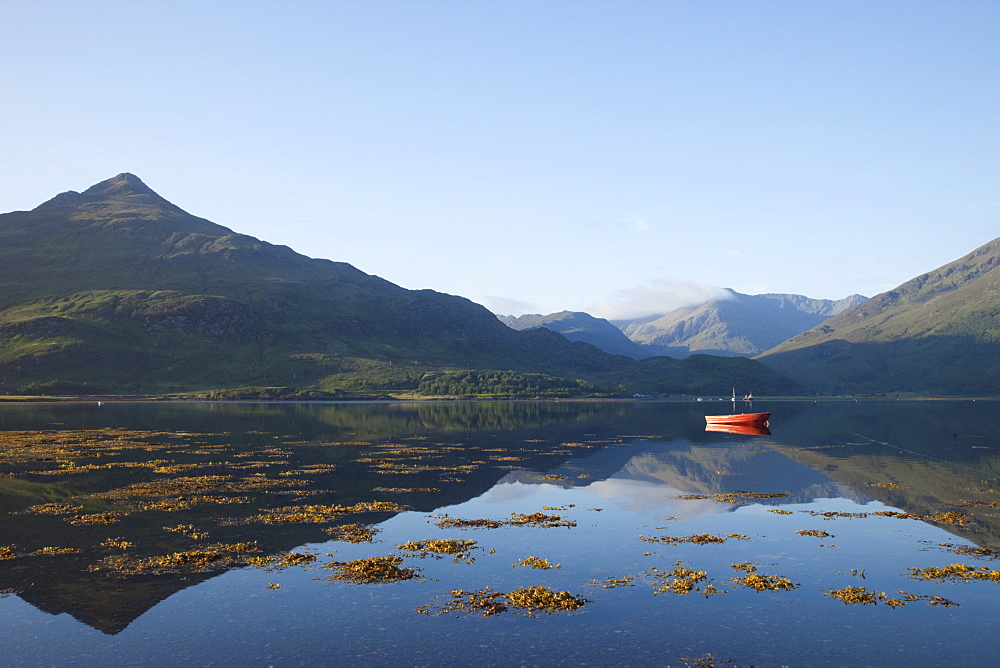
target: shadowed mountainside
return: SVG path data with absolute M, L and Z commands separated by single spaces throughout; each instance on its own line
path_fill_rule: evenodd
M 529 314 L 518 316 L 499 316 L 502 322 L 513 329 L 523 331 L 543 327 L 559 334 L 572 341 L 580 341 L 588 343 L 610 354 L 624 355 L 637 360 L 659 355 L 670 355 L 672 351 L 651 346 L 644 346 L 631 340 L 617 327 L 607 320 L 595 317 L 583 312 L 563 311 L 547 315 Z
M 958 395 L 995 395 L 1000 393 L 1000 283 L 1000 239 L 995 239 L 964 257 L 918 277 L 843 312 L 820 325 L 773 348 L 758 357 L 765 364 L 813 389 L 834 393 L 860 392 L 879 393 L 901 392 Z

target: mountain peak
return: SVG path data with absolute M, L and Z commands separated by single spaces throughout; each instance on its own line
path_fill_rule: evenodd
M 150 188 L 138 177 L 130 173 L 124 172 L 92 186 L 82 193 L 85 197 L 92 198 L 134 195 L 151 195 L 159 198 L 159 195 Z
M 56 208 L 66 205 L 72 205 L 80 203 L 84 200 L 82 194 L 76 191 L 70 190 L 59 194 L 34 208 L 35 211 L 40 211 L 52 208 Z
M 111 201 L 126 201 L 130 204 L 152 206 L 174 212 L 184 213 L 181 209 L 159 195 L 134 174 L 124 172 L 91 186 L 82 193 L 71 191 L 62 193 L 38 206 L 35 210 L 40 210 L 66 206 L 73 206 L 92 203 L 103 203 Z

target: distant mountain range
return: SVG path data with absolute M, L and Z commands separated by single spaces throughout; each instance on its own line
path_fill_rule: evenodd
M 613 322 L 633 341 L 646 345 L 673 350 L 680 356 L 697 352 L 706 354 L 752 356 L 769 349 L 788 339 L 821 323 L 829 317 L 866 300 L 864 296 L 854 295 L 838 300 L 815 299 L 793 294 L 774 294 L 746 295 L 727 289 L 728 298 L 710 300 L 702 304 L 680 308 L 666 314 L 639 319 Z
M 765 352 L 757 358 L 767 365 L 820 391 L 832 393 L 887 392 L 964 395 L 1000 395 L 1000 261 L 1000 239 L 995 239 L 964 257 L 917 277 L 831 318 L 824 323 Z
M 0 393 L 90 394 L 187 392 L 222 388 L 267 387 L 326 392 L 415 391 L 443 375 L 456 374 L 459 380 L 444 386 L 478 388 L 494 375 L 469 376 L 468 370 L 507 370 L 536 376 L 502 376 L 505 383 L 521 392 L 564 386 L 581 392 L 610 388 L 616 393 L 721 393 L 734 382 L 762 393 L 788 393 L 798 386 L 751 360 L 633 360 L 542 330 L 517 332 L 499 322 L 487 309 L 466 299 L 427 290 L 407 290 L 341 262 L 309 258 L 282 246 L 273 245 L 190 214 L 159 196 L 135 176 L 126 172 L 83 191 L 63 193 L 33 209 L 0 215 Z
M 610 354 L 623 355 L 636 359 L 642 359 L 668 353 L 631 341 L 621 329 L 607 320 L 582 312 L 563 311 L 547 315 L 531 314 L 519 316 L 498 316 L 503 323 L 515 330 L 524 331 L 540 328 L 544 328 L 562 335 L 572 341 L 586 342 Z
M 470 300 L 429 290 L 407 290 L 341 262 L 310 258 L 189 214 L 158 195 L 133 174 L 121 174 L 81 192 L 64 192 L 32 210 L 0 214 L 0 394 L 121 394 L 224 391 L 242 395 L 277 396 L 405 391 L 421 394 L 556 396 L 655 394 L 724 394 L 732 387 L 753 389 L 757 395 L 801 393 L 898 393 L 1000 396 L 1000 242 L 995 240 L 964 257 L 868 300 L 856 295 L 835 302 L 794 295 L 745 295 L 731 291 L 726 298 L 638 320 L 612 322 L 573 312 L 500 319 Z
M 544 327 L 575 341 L 584 341 L 610 353 L 625 355 L 638 359 L 661 355 L 683 358 L 695 353 L 725 356 L 755 356 L 821 323 L 831 316 L 865 301 L 866 297 L 855 295 L 839 300 L 813 299 L 799 295 L 781 294 L 746 295 L 727 289 L 727 297 L 637 319 L 609 321 L 578 312 L 566 311 L 548 315 L 501 316 L 501 321 L 514 329 L 523 330 Z
M 729 297 L 638 319 L 610 321 L 575 312 L 500 318 L 507 325 L 520 330 L 544 327 L 569 338 L 639 359 L 661 354 L 683 359 L 692 353 L 753 357 L 812 392 L 827 394 L 866 394 L 969 395 L 1000 396 L 1000 271 L 1000 239 L 996 239 L 964 257 L 870 299 L 855 294 L 840 300 L 823 300 L 788 294 L 744 295 L 728 289 Z

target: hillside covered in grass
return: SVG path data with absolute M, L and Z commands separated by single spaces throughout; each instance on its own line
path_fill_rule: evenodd
M 823 392 L 899 392 L 958 395 L 1000 395 L 1000 270 L 1000 239 L 995 239 L 960 259 L 908 281 L 898 287 L 843 312 L 820 325 L 769 350 L 758 358 L 773 369 Z
M 355 392 L 414 390 L 444 374 L 473 369 L 538 373 L 568 380 L 568 387 L 579 388 L 578 379 L 621 394 L 633 391 L 632 386 L 683 394 L 689 374 L 663 375 L 660 370 L 542 330 L 519 333 L 505 326 L 487 309 L 468 300 L 430 290 L 407 290 L 342 262 L 308 258 L 284 246 L 273 245 L 190 214 L 168 202 L 131 174 L 121 174 L 81 192 L 66 192 L 30 211 L 0 214 L 0 392 L 7 394 L 48 394 L 165 393 L 276 386 L 294 391 Z M 787 392 L 795 385 L 758 364 L 757 392 Z M 732 384 L 725 369 L 714 380 L 721 390 Z

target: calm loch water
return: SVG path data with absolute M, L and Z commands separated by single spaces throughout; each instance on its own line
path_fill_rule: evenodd
M 5 665 L 716 665 L 720 666 L 989 665 L 1000 652 L 1000 494 L 1000 404 L 992 401 L 846 401 L 756 402 L 753 409 L 773 411 L 769 436 L 705 432 L 703 414 L 729 411 L 729 403 L 661 402 L 254 404 L 185 403 L 0 405 L 0 644 Z

